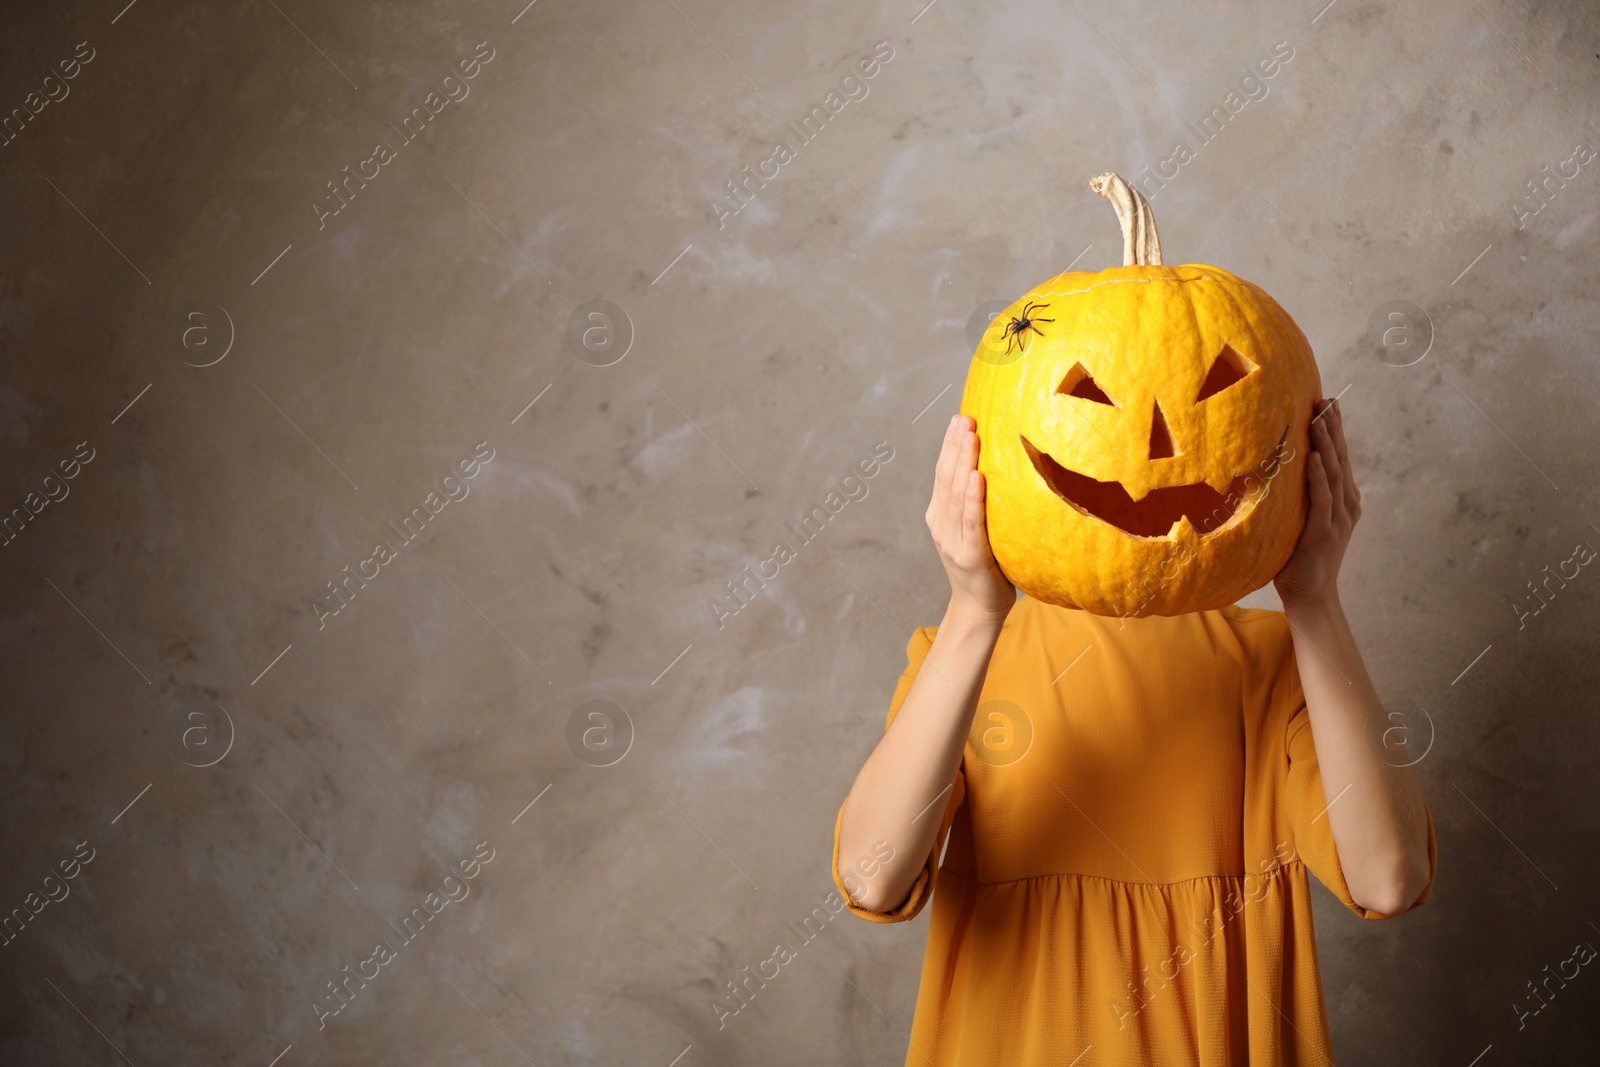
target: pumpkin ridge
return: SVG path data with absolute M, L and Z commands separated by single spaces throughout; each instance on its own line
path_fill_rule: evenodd
M 1028 299 L 1045 296 L 1060 297 L 1078 295 L 1106 285 L 1134 283 L 1141 284 L 1174 284 L 1181 285 L 1197 282 L 1209 281 L 1237 286 L 1257 294 L 1266 295 L 1262 289 L 1242 279 L 1221 277 L 1214 275 L 1198 275 L 1193 277 L 1181 278 L 1119 278 L 1093 282 L 1084 288 L 1071 290 L 1032 290 L 1027 295 Z

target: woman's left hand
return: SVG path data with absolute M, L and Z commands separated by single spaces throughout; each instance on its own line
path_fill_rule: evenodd
M 1292 556 L 1273 581 L 1286 609 L 1292 602 L 1307 603 L 1337 599 L 1337 576 L 1341 561 L 1360 513 L 1360 493 L 1355 482 L 1342 427 L 1342 417 L 1336 399 L 1317 402 L 1310 435 L 1313 448 L 1306 465 L 1309 506 L 1305 524 Z

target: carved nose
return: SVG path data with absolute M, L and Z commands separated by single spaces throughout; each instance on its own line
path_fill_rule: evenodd
M 1149 459 L 1169 458 L 1175 455 L 1171 437 L 1158 401 L 1153 403 L 1152 425 L 1149 442 L 1148 455 Z

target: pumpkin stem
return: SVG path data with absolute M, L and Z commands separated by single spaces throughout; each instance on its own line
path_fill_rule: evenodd
M 1124 243 L 1124 265 L 1162 265 L 1160 246 L 1152 211 L 1145 197 L 1116 173 L 1107 173 L 1091 180 L 1090 185 L 1094 192 L 1110 200 L 1115 208 L 1121 226 Z

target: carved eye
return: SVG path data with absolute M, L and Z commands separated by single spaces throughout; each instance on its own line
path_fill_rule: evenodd
M 1097 384 L 1081 363 L 1077 363 L 1070 369 L 1056 389 L 1057 394 L 1065 394 L 1109 406 L 1117 406 Z
M 1197 396 L 1196 403 L 1203 401 L 1235 384 L 1255 370 L 1255 366 L 1240 356 L 1231 346 L 1225 345 L 1212 364 Z

